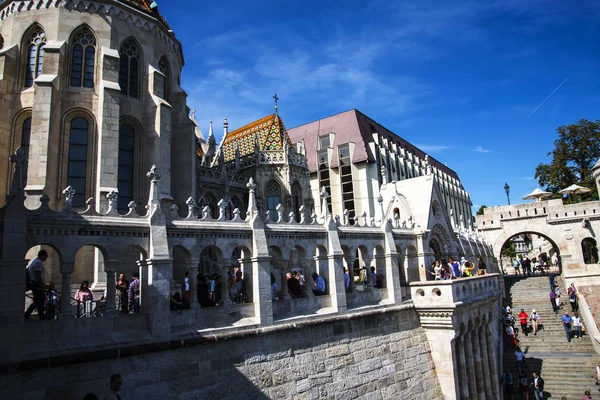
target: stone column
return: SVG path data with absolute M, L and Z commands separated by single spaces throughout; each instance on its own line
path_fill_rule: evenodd
M 116 312 L 115 298 L 116 290 L 116 273 L 118 266 L 118 260 L 105 260 L 106 282 L 106 312 Z
M 199 259 L 191 259 L 191 270 L 190 287 L 191 295 L 190 302 L 190 306 L 192 310 L 198 309 L 200 305 L 198 299 L 198 291 L 197 289 L 198 281 L 197 277 L 198 273 Z
M 456 347 L 458 366 L 458 370 L 454 371 L 455 381 L 457 384 L 457 392 L 461 396 L 458 398 L 468 399 L 471 392 L 467 381 L 465 374 L 461 374 L 461 371 L 469 371 L 469 366 L 466 352 L 465 351 L 466 333 L 462 333 L 459 337 L 456 338 Z
M 332 307 L 335 307 L 339 313 L 345 312 L 347 309 L 347 303 L 344 282 L 343 254 L 340 253 L 336 254 L 331 254 L 328 256 L 329 280 L 329 292 L 331 299 Z
M 281 268 L 280 270 L 280 274 L 281 286 L 279 289 L 280 293 L 279 298 L 283 300 L 283 299 L 287 299 L 290 298 L 288 291 L 286 273 L 287 275 L 288 269 L 286 268 Z
M 246 296 L 246 302 L 254 302 L 253 279 L 252 267 L 252 263 L 250 259 L 240 259 L 239 262 L 243 275 L 244 283 L 244 289 Z
M 367 283 L 366 287 L 368 288 L 372 288 L 373 286 L 371 270 L 371 267 L 372 259 L 364 259 L 365 265 L 366 267 Z
M 491 382 L 494 378 L 491 374 L 488 356 L 488 349 L 487 342 L 485 336 L 485 325 L 482 325 L 478 331 L 478 337 L 480 349 L 481 359 L 481 373 L 480 375 L 483 380 L 484 389 L 484 393 L 486 393 L 488 398 L 493 399 L 491 393 L 497 393 L 492 386 Z
M 74 271 L 74 261 L 63 261 L 60 267 L 61 274 L 62 278 L 61 294 L 60 303 L 60 317 L 63 319 L 67 317 L 72 317 L 73 315 L 71 307 L 71 291 L 72 275 Z
M 5 261 L 0 259 L 0 294 L 4 300 L 0 304 L 0 325 L 11 325 L 23 322 L 24 308 L 25 281 L 23 277 L 26 266 L 27 267 L 29 260 Z
M 139 268 L 140 290 L 140 313 L 149 313 L 150 309 L 149 302 L 145 300 L 146 294 L 150 293 L 149 292 L 148 281 L 149 277 L 148 272 L 148 265 L 147 260 L 140 260 L 136 262 Z
M 353 291 L 355 290 L 354 273 L 354 264 L 355 258 L 350 256 L 351 257 L 346 257 L 346 261 L 348 265 L 348 271 L 350 279 L 350 290 Z
M 470 330 L 464 334 L 463 347 L 464 355 L 465 357 L 466 367 L 463 371 L 476 371 L 475 366 L 473 350 L 472 344 L 473 338 L 473 332 Z M 475 381 L 469 374 L 458 371 L 459 379 L 464 382 L 468 387 L 468 391 L 471 397 L 469 398 L 477 398 L 477 389 Z
M 271 297 L 271 282 L 270 284 L 271 257 L 267 256 L 261 257 L 254 257 L 251 259 L 253 268 L 253 286 L 255 319 L 256 323 L 262 325 L 273 323 L 273 307 Z
M 489 320 L 484 329 L 484 334 L 483 336 L 485 340 L 488 353 L 488 363 L 487 363 L 489 372 L 490 382 L 492 390 L 492 393 L 500 393 L 502 389 L 499 382 L 500 378 L 498 370 L 498 363 L 499 361 L 494 350 L 495 344 L 502 346 L 502 342 L 495 343 L 493 338 L 490 333 L 489 324 Z
M 234 305 L 230 298 L 229 293 L 230 286 L 229 277 L 229 266 L 220 266 L 221 283 L 221 299 L 219 302 L 220 305 L 227 307 Z
M 482 372 L 484 369 L 481 363 L 481 349 L 479 341 L 479 335 L 478 328 L 474 327 L 470 333 L 473 358 L 473 363 L 474 367 L 473 371 L 478 371 Z M 476 398 L 481 399 L 486 399 L 486 394 L 483 379 L 486 378 L 477 376 L 475 378 L 471 377 L 474 382 L 476 389 L 477 394 Z
M 142 298 L 149 308 L 150 320 L 150 332 L 154 338 L 165 338 L 170 336 L 170 324 L 169 320 L 170 310 L 170 280 L 172 276 L 172 259 L 147 259 L 148 269 L 148 293 Z
M 312 278 L 311 271 L 309 267 L 308 269 L 303 267 L 303 272 L 305 279 L 305 287 L 304 285 L 305 295 L 308 297 L 315 297 L 313 292 L 314 282 Z

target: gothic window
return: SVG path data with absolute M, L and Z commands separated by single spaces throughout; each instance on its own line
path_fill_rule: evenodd
M 127 39 L 121 47 L 120 54 L 119 82 L 121 89 L 121 93 L 130 97 L 137 98 L 138 96 L 138 85 L 140 56 L 140 52 L 138 44 L 132 39 Z
M 295 214 L 295 218 L 296 222 L 300 222 L 301 217 L 300 212 L 300 208 L 302 204 L 302 193 L 300 185 L 296 182 L 295 182 L 292 187 L 293 210 Z
M 598 263 L 598 252 L 596 240 L 592 238 L 586 238 L 581 242 L 583 256 L 585 264 L 594 264 Z
M 118 210 L 127 210 L 129 202 L 133 201 L 133 192 L 134 146 L 134 130 L 132 126 L 127 124 L 120 125 L 119 136 L 118 171 Z
M 94 86 L 95 49 L 96 43 L 95 37 L 89 29 L 84 28 L 78 31 L 74 36 L 72 46 L 71 75 L 71 86 L 80 87 L 93 88 Z
M 44 55 L 44 49 L 46 42 L 46 37 L 44 31 L 39 28 L 32 31 L 32 35 L 28 38 L 27 49 L 25 84 L 26 88 L 33 86 L 34 79 L 41 75 Z
M 29 158 L 30 137 L 31 133 L 31 122 L 32 120 L 30 116 L 23 121 L 21 133 L 21 142 L 20 146 L 23 150 L 26 157 L 27 155 L 27 163 L 24 164 L 22 171 L 22 188 L 25 188 L 27 183 L 27 177 Z
M 271 180 L 266 186 L 267 208 L 269 211 L 269 216 L 272 221 L 277 221 L 277 212 L 276 208 L 281 202 L 281 190 L 279 184 L 275 180 Z
M 89 124 L 86 119 L 79 117 L 71 120 L 70 127 L 69 153 L 68 164 L 68 177 L 67 184 L 73 188 L 76 192 L 72 203 L 74 207 L 85 207 L 87 154 Z
M 160 59 L 158 67 L 161 73 L 163 73 L 164 77 L 163 94 L 163 99 L 164 99 L 168 101 L 170 100 L 170 87 L 169 85 L 171 77 L 170 74 L 170 68 L 168 62 L 168 60 L 164 56 Z

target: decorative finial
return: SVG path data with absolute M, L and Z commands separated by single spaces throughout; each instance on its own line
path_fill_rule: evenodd
M 117 207 L 118 197 L 118 193 L 114 191 L 110 191 L 106 196 L 109 202 L 109 208 L 112 209 L 116 209 Z
M 253 193 L 255 191 L 256 185 L 252 177 L 251 176 L 247 185 L 246 185 L 250 192 L 251 193 Z
M 212 121 L 210 121 L 208 136 L 209 137 L 215 136 L 213 134 L 213 130 Z
M 224 118 L 223 126 L 224 130 L 224 138 L 228 133 L 228 123 L 227 118 Z
M 323 186 L 322 189 L 321 194 L 320 194 L 323 199 L 327 199 L 325 198 L 329 197 L 327 190 L 325 186 Z
M 278 103 L 279 97 L 278 99 L 277 95 L 276 93 L 273 97 L 275 101 L 275 112 L 278 116 Z
M 146 175 L 147 177 L 151 179 L 152 182 L 155 182 L 159 180 L 161 176 L 159 172 L 158 171 L 158 167 L 157 169 L 156 165 L 153 165 L 150 170 Z
M 62 192 L 66 199 L 66 207 L 71 209 L 73 200 L 76 192 L 75 191 L 71 186 L 67 186 Z
M 193 109 L 191 113 L 191 117 L 195 122 L 196 118 L 196 109 Z

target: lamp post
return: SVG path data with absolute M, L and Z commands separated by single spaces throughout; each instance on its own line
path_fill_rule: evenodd
M 506 193 L 508 202 L 508 205 L 510 205 L 510 201 L 509 192 L 510 188 L 508 184 L 505 181 L 504 189 Z

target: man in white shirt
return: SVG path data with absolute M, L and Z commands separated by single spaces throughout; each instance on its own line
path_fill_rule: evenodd
M 119 374 L 115 374 L 111 376 L 110 381 L 109 389 L 108 393 L 104 396 L 104 400 L 121 400 L 121 397 L 119 393 L 121 387 L 123 383 L 123 379 L 121 375 Z
M 45 267 L 43 263 L 48 257 L 46 250 L 40 250 L 36 259 L 33 260 L 27 268 L 28 282 L 27 282 L 33 294 L 33 301 L 26 311 L 24 316 L 25 320 L 29 319 L 33 311 L 37 308 L 38 315 L 40 320 L 45 320 L 45 286 L 44 288 L 45 280 Z

